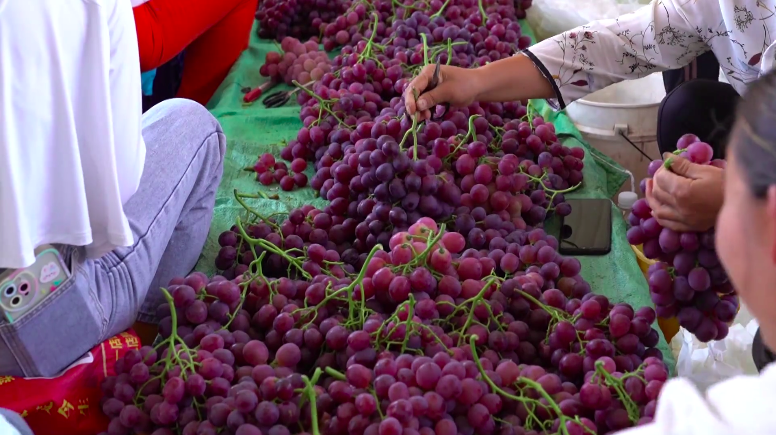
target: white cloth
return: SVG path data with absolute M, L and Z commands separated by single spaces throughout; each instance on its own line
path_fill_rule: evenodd
M 658 400 L 658 406 L 653 423 L 617 433 L 617 435 L 769 435 L 776 433 L 776 381 L 776 364 L 771 364 L 758 376 L 738 376 L 714 385 L 703 396 L 689 381 L 680 378 L 672 380 L 665 384 Z
M 145 146 L 141 134 L 142 101 L 138 45 L 131 4 L 125 0 L 0 0 L 0 209 L 0 267 L 17 268 L 32 265 L 36 246 L 57 243 L 86 247 L 90 256 L 97 257 L 119 246 L 132 246 L 133 237 L 122 206 L 137 190 L 145 159 Z
M 149 1 L 150 0 L 131 0 L 132 7 L 135 7 L 143 4 Z
M 556 84 L 558 99 L 549 102 L 561 108 L 575 100 L 619 81 L 643 77 L 651 73 L 683 67 L 705 52 L 712 50 L 731 85 L 742 95 L 747 85 L 772 68 L 776 54 L 776 25 L 776 0 L 653 0 L 650 4 L 633 13 L 614 19 L 597 21 L 545 40 L 529 48 L 527 54 L 544 67 L 543 73 Z

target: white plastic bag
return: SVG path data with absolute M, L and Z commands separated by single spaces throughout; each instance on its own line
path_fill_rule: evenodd
M 527 11 L 527 18 L 539 41 L 595 20 L 614 18 L 633 11 L 650 2 L 647 0 L 535 0 Z
M 705 391 L 711 385 L 737 375 L 756 375 L 757 371 L 752 358 L 752 343 L 758 326 L 756 320 L 741 319 L 748 320 L 747 324 L 736 323 L 731 326 L 728 335 L 724 340 L 707 343 L 702 343 L 698 340 L 688 331 L 682 327 L 672 340 L 671 345 L 677 360 L 676 370 L 677 376 L 686 378 L 693 382 L 701 391 Z

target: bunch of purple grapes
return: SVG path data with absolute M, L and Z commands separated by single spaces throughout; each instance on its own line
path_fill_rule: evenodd
M 266 186 L 278 183 L 284 191 L 290 191 L 297 187 L 302 188 L 307 186 L 308 180 L 307 175 L 303 173 L 307 167 L 307 162 L 303 159 L 294 159 L 289 166 L 282 162 L 278 162 L 272 154 L 266 153 L 259 157 L 259 160 L 250 168 L 245 169 L 255 172 L 257 181 Z
M 297 176 L 309 160 L 317 171 L 309 185 L 331 202 L 320 210 L 308 204 L 280 217 L 262 217 L 255 209 L 220 236 L 216 265 L 223 274 L 210 279 L 199 273 L 173 280 L 164 292 L 169 301 L 159 307 L 161 343 L 126 355 L 103 385 L 103 411 L 112 418 L 107 434 L 347 435 L 604 434 L 651 421 L 667 371 L 657 346 L 654 310 L 613 303 L 594 292 L 580 274 L 580 261 L 557 254 L 558 241 L 541 228 L 547 216 L 571 211 L 563 196 L 582 182 L 584 150 L 561 146 L 553 127 L 521 103 L 478 103 L 448 112 L 438 121 L 415 123 L 404 113 L 402 91 L 421 67 L 437 60 L 466 68 L 501 59 L 529 45 L 516 20 L 525 14 L 510 0 L 457 0 L 420 4 L 411 0 L 344 3 L 270 0 L 259 7 L 260 35 L 306 37 L 311 29 L 321 31 L 325 49 L 344 46 L 327 71 L 320 67 L 313 43 L 283 39 L 284 58 L 272 53 L 262 74 L 303 84 L 316 80 L 298 93 L 304 127 L 280 154 Z M 296 183 L 284 163 L 263 155 L 253 169 L 267 182 Z
M 319 36 L 318 28 L 323 23 L 335 20 L 348 10 L 351 1 L 327 0 L 262 0 L 258 5 L 255 17 L 259 22 L 258 37 L 281 40 L 288 36 L 301 39 L 306 39 Z
M 345 262 L 340 254 L 348 256 L 352 252 L 341 248 L 351 246 L 345 241 L 345 234 L 354 232 L 357 224 L 355 219 L 330 214 L 307 205 L 291 212 L 288 218 L 279 225 L 273 220 L 248 225 L 242 230 L 236 225 L 219 236 L 220 249 L 214 263 L 226 278 L 232 279 L 243 274 L 253 265 L 253 273 L 258 269 L 257 259 L 264 258 L 260 263 L 264 275 L 272 277 L 305 277 L 309 279 L 321 272 L 344 278 L 348 274 L 353 274 L 358 263 L 347 257 Z M 356 254 L 356 259 L 361 258 L 363 264 L 366 254 L 360 257 Z
M 287 36 L 301 38 L 316 37 L 322 34 L 325 48 L 328 52 L 339 46 L 360 41 L 370 31 L 361 25 L 371 11 L 378 12 L 382 21 L 387 22 L 393 17 L 407 17 L 414 11 L 423 10 L 460 25 L 463 19 L 481 13 L 480 7 L 488 13 L 494 13 L 515 21 L 526 17 L 525 10 L 531 6 L 532 0 L 490 0 L 478 1 L 472 0 L 458 1 L 452 4 L 436 0 L 421 4 L 408 0 L 398 2 L 378 1 L 314 2 L 310 0 L 297 0 L 281 2 L 273 0 L 260 3 L 256 13 L 256 18 L 261 23 L 258 31 L 259 37 L 281 39 Z M 499 34 L 500 30 L 496 29 L 494 33 Z M 519 33 L 515 39 L 520 37 Z
M 444 220 L 457 206 L 482 207 L 488 212 L 511 211 L 511 218 L 520 218 L 534 226 L 540 225 L 552 211 L 564 216 L 571 211 L 562 193 L 581 185 L 584 151 L 561 146 L 554 132 L 554 127 L 537 116 L 527 114 L 527 108 L 518 103 L 476 104 L 450 112 L 439 122 L 427 122 L 416 128 L 405 114 L 401 93 L 408 82 L 408 74 L 402 67 L 402 53 L 393 58 L 380 54 L 364 58 L 369 44 L 362 41 L 353 49 L 345 46 L 342 57 L 335 58 L 339 76 L 327 73 L 312 91 L 300 93 L 301 117 L 305 126 L 281 153 L 284 159 L 303 158 L 314 160 L 317 173 L 310 185 L 328 199 L 342 198 L 349 202 L 350 217 L 358 209 L 370 209 L 372 205 L 361 205 L 362 201 L 375 197 L 377 203 L 401 202 L 411 224 L 422 215 Z M 383 182 L 377 176 L 377 168 L 388 158 L 392 158 L 394 177 Z M 436 183 L 442 188 L 441 201 L 436 201 Z M 407 160 L 411 160 L 412 170 L 406 171 Z M 417 179 L 429 181 L 419 187 Z M 415 12 L 412 17 L 429 18 Z M 406 158 L 400 151 L 406 149 Z
M 423 216 L 443 220 L 453 215 L 460 216 L 479 208 L 487 214 L 499 214 L 517 227 L 540 226 L 551 212 L 564 216 L 571 212 L 563 194 L 581 184 L 584 152 L 582 148 L 567 148 L 558 143 L 552 125 L 534 116 L 535 135 L 528 122 L 510 121 L 503 125 L 502 142 L 496 150 L 489 150 L 485 143 L 492 143 L 494 134 L 484 116 L 475 112 L 467 119 L 468 110 L 458 111 L 441 123 L 429 123 L 417 134 L 416 143 L 408 147 L 404 145 L 411 133 L 396 117 L 396 111 L 385 108 L 375 122 L 367 120 L 370 115 L 364 112 L 358 120 L 351 114 L 342 118 L 357 125 L 352 131 L 333 127 L 326 121 L 302 129 L 281 155 L 286 159 L 314 157 L 317 171 L 309 185 L 332 203 L 330 212 L 358 219 L 367 226 L 371 225 L 372 240 L 367 243 L 368 232 L 356 234 L 360 252 L 368 251 L 380 237 L 382 243 L 394 233 L 402 231 Z M 366 98 L 358 99 L 359 95 L 340 96 L 331 110 L 343 105 L 358 107 L 367 99 L 379 102 L 379 96 L 365 89 Z M 315 123 L 317 107 L 305 106 L 301 111 L 306 123 Z M 469 133 L 478 139 L 468 144 L 462 143 L 455 135 Z M 400 114 L 404 112 L 401 102 L 397 97 L 394 102 Z M 517 115 L 526 108 L 517 105 Z M 374 103 L 372 111 L 376 112 L 381 107 Z M 492 121 L 502 122 L 500 117 L 491 117 Z M 352 232 L 347 241 L 355 242 Z M 463 130 L 471 123 L 470 131 Z M 478 104 L 476 110 L 484 113 Z
M 346 258 L 362 257 L 377 243 L 384 245 L 395 233 L 404 231 L 423 216 L 445 221 L 456 215 L 462 224 L 458 230 L 468 235 L 470 218 L 486 215 L 499 215 L 501 222 L 490 219 L 495 232 L 504 221 L 521 230 L 541 226 L 551 214 L 566 215 L 571 211 L 564 194 L 582 184 L 584 150 L 561 146 L 551 123 L 547 123 L 519 102 L 480 104 L 450 111 L 438 122 L 428 121 L 416 126 L 404 112 L 402 93 L 412 76 L 424 64 L 439 60 L 466 67 L 507 57 L 531 40 L 521 37 L 512 2 L 483 2 L 484 16 L 476 1 L 447 2 L 439 13 L 405 10 L 388 1 L 353 4 L 347 13 L 323 27 L 324 38 L 342 36 L 343 51 L 334 60 L 334 71 L 323 75 L 320 81 L 298 93 L 304 127 L 280 154 L 285 160 L 305 159 L 313 162 L 316 172 L 309 185 L 332 204 L 320 211 L 329 216 L 356 220 L 356 226 L 339 227 L 330 247 Z M 293 222 L 304 242 L 309 222 Z M 354 248 L 356 255 L 345 254 Z
M 465 248 L 470 243 L 459 233 L 447 232 L 425 217 L 389 241 L 390 253 L 373 247 L 360 269 L 348 268 L 321 245 L 309 244 L 300 250 L 267 244 L 268 237 L 242 240 L 256 259 L 231 280 L 219 275 L 209 280 L 200 273 L 172 280 L 166 291 L 168 302 L 159 307 L 161 344 L 128 353 L 115 367 L 116 375 L 104 381 L 103 411 L 112 418 L 107 434 L 151 433 L 155 435 L 229 433 L 241 435 L 315 433 L 331 434 L 396 433 L 533 434 L 552 426 L 564 433 L 607 433 L 651 421 L 667 371 L 656 345 L 659 335 L 651 327 L 656 313 L 650 308 L 634 309 L 593 293 L 581 277 L 579 261 L 556 254 L 557 241 L 540 229 L 512 231 L 506 238 L 494 237 L 490 243 L 507 249 L 499 259 L 491 252 Z M 255 252 L 257 246 L 290 263 L 299 262 L 309 279 L 265 278 Z M 340 277 L 330 271 L 340 266 Z M 238 223 L 238 234 L 247 233 Z
M 509 0 L 461 1 L 450 3 L 434 0 L 425 5 L 418 7 L 417 3 L 404 2 L 405 8 L 399 7 L 388 1 L 378 0 L 367 3 L 354 3 L 349 12 L 333 21 L 321 25 L 324 47 L 328 52 L 339 46 L 355 46 L 375 36 L 374 42 L 382 45 L 389 57 L 400 55 L 410 60 L 410 66 L 422 63 L 423 53 L 419 49 L 422 34 L 431 43 L 442 43 L 450 40 L 458 45 L 471 47 L 471 50 L 456 50 L 456 57 L 463 60 L 462 67 L 473 66 L 479 57 L 479 66 L 488 61 L 498 60 L 530 45 L 530 38 L 522 35 L 517 19 L 524 18 L 524 10 L 518 9 Z M 361 22 L 371 20 L 373 14 L 379 19 L 379 24 L 365 28 Z M 465 56 L 459 58 L 459 53 L 472 51 Z M 447 52 L 442 57 L 442 61 L 447 62 Z
M 382 354 L 373 368 L 353 363 L 343 374 L 328 368 L 333 379 L 318 400 L 319 412 L 324 412 L 324 433 L 344 433 L 393 435 L 408 434 L 537 434 L 545 427 L 550 427 L 551 433 L 586 434 L 599 432 L 601 427 L 617 430 L 633 426 L 632 415 L 626 410 L 623 401 L 640 407 L 645 415 L 636 421 L 641 424 L 650 421 L 656 407 L 656 399 L 667 376 L 663 362 L 654 358 L 648 359 L 643 368 L 636 372 L 618 375 L 610 358 L 602 356 L 599 370 L 589 370 L 581 387 L 576 383 L 564 380 L 564 376 L 535 365 L 519 365 L 510 360 L 495 360 L 485 357 L 461 361 L 441 351 L 432 357 L 422 356 Z M 628 393 L 620 396 L 608 389 L 613 380 Z
M 734 290 L 716 254 L 714 229 L 699 233 L 693 232 L 678 232 L 662 227 L 652 215 L 652 211 L 645 199 L 640 199 L 634 205 L 628 220 L 631 226 L 627 233 L 628 241 L 633 245 L 642 245 L 645 257 L 659 261 L 650 266 L 648 273 L 650 293 L 659 316 L 665 318 L 677 317 L 680 325 L 692 333 L 701 341 L 721 340 L 727 336 L 729 322 L 733 321 L 738 310 L 739 302 Z M 722 169 L 726 166 L 724 160 L 712 160 L 713 149 L 709 145 L 700 141 L 696 136 L 688 134 L 679 139 L 677 153 L 694 163 L 712 165 Z M 653 176 L 665 162 L 658 160 L 650 163 L 648 170 L 649 177 Z
M 465 146 L 454 139 L 435 139 L 431 144 L 417 145 L 402 151 L 405 134 L 397 139 L 401 132 L 399 122 L 394 119 L 385 123 L 361 122 L 349 135 L 342 129 L 329 130 L 330 144 L 317 146 L 327 134 L 324 126 L 305 127 L 283 152 L 284 157 L 298 159 L 309 156 L 314 150 L 317 170 L 310 182 L 311 187 L 332 203 L 322 211 L 327 215 L 356 220 L 356 226 L 339 227 L 331 249 L 335 249 L 342 255 L 352 247 L 359 254 L 365 253 L 378 243 L 385 245 L 392 235 L 405 230 L 424 216 L 444 222 L 455 215 L 454 226 L 466 236 L 477 222 L 482 222 L 489 242 L 491 233 L 498 230 L 529 229 L 539 226 L 553 213 L 564 216 L 571 211 L 564 194 L 581 184 L 584 152 L 581 148 L 568 148 L 557 143 L 551 124 L 544 124 L 538 116 L 533 121 L 539 134 L 547 137 L 543 140 L 533 134 L 527 122 L 510 121 L 505 125 L 501 149 L 491 154 L 484 143 L 492 142 L 486 136 Z M 454 127 L 453 121 L 443 121 L 440 128 Z M 472 114 L 474 129 L 482 118 Z M 428 124 L 425 131 L 430 133 L 437 124 Z M 420 133 L 417 142 L 425 140 Z M 483 246 L 475 243 L 477 250 Z
M 290 85 L 295 81 L 304 84 L 308 84 L 321 79 L 324 75 L 332 70 L 331 61 L 326 53 L 319 50 L 319 44 L 314 40 L 309 40 L 304 43 L 295 38 L 286 37 L 281 40 L 281 48 L 285 54 L 275 52 L 268 52 L 265 58 L 265 62 L 260 69 L 260 74 L 279 82 L 284 82 Z

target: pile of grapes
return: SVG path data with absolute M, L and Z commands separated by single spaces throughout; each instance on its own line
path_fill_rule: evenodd
M 276 39 L 280 40 L 287 36 L 305 39 L 318 35 L 318 29 L 323 23 L 335 20 L 342 16 L 348 9 L 351 3 L 349 0 L 263 0 L 259 2 L 255 17 L 259 21 L 258 36 L 261 38 Z
M 449 111 L 437 121 L 418 122 L 405 114 L 402 92 L 419 69 L 438 61 L 467 68 L 508 57 L 529 43 L 516 20 L 523 13 L 509 0 L 360 1 L 351 3 L 262 2 L 258 15 L 265 35 L 303 35 L 309 24 L 322 32 L 324 48 L 342 47 L 328 71 L 319 76 L 303 64 L 295 79 L 287 75 L 294 63 L 281 64 L 291 53 L 312 52 L 312 43 L 283 39 L 284 59 L 274 58 L 265 73 L 290 79 L 300 88 L 298 99 L 303 127 L 281 152 L 283 162 L 264 154 L 252 169 L 263 184 L 278 182 L 285 191 L 304 184 L 295 180 L 309 165 L 315 171 L 308 185 L 330 203 L 321 209 L 306 205 L 282 215 L 265 216 L 248 202 L 257 195 L 234 193 L 247 212 L 219 237 L 221 247 L 215 262 L 220 274 L 209 279 L 200 273 L 173 280 L 164 292 L 168 302 L 159 308 L 161 344 L 128 353 L 104 384 L 103 411 L 112 418 L 107 434 L 364 435 L 568 435 L 603 434 L 650 422 L 667 372 L 658 344 L 654 309 L 614 303 L 594 292 L 580 274 L 580 262 L 558 254 L 558 240 L 542 229 L 546 218 L 571 212 L 564 195 L 583 184 L 583 149 L 562 146 L 552 126 L 521 102 L 479 103 Z
M 290 85 L 295 81 L 305 84 L 320 80 L 324 74 L 330 72 L 332 68 L 330 60 L 327 54 L 319 49 L 318 43 L 312 40 L 302 42 L 295 38 L 286 37 L 281 40 L 281 48 L 284 53 L 268 52 L 265 57 L 265 62 L 260 68 L 260 75 L 268 77 L 278 82 L 284 82 Z
M 173 280 L 164 292 L 169 302 L 159 307 L 161 344 L 129 352 L 115 366 L 116 374 L 103 382 L 103 410 L 111 419 L 108 435 L 136 433 L 200 435 L 204 434 L 271 435 L 298 434 L 450 435 L 459 434 L 555 434 L 574 435 L 608 433 L 651 421 L 667 373 L 654 328 L 655 311 L 648 307 L 635 310 L 626 304 L 613 304 L 605 297 L 593 294 L 579 275 L 579 261 L 559 256 L 553 247 L 557 241 L 540 229 L 530 231 L 518 253 L 504 253 L 499 264 L 469 248 L 464 237 L 424 218 L 389 240 L 390 253 L 375 245 L 357 273 L 344 273 L 338 253 L 319 244 L 283 249 L 271 242 L 273 233 L 251 237 L 246 233 L 265 232 L 264 223 L 237 227 L 245 247 L 257 258 L 244 273 L 231 280 L 219 275 L 210 279 L 199 273 Z M 298 271 L 298 279 L 265 277 L 261 260 L 270 252 L 279 255 Z M 519 272 L 522 259 L 532 266 Z
M 280 40 L 288 36 L 303 39 L 323 37 L 332 42 L 326 44 L 327 52 L 335 47 L 357 42 L 369 36 L 369 30 L 364 24 L 368 11 L 380 2 L 357 0 L 267 0 L 260 2 L 255 16 L 259 22 L 258 37 Z M 452 21 L 479 12 L 477 0 L 454 1 L 430 0 L 432 1 L 407 0 L 395 1 L 384 1 L 389 10 L 382 9 L 383 14 L 382 19 L 386 21 L 392 16 L 405 18 L 415 11 L 429 11 Z M 515 20 L 526 18 L 526 10 L 531 6 L 533 0 L 485 0 L 484 6 L 500 6 L 499 13 L 508 10 L 512 11 Z M 394 10 L 399 11 L 394 16 Z
M 740 302 L 716 254 L 714 228 L 702 233 L 688 232 L 679 233 L 663 227 L 652 217 L 650 208 L 646 200 L 640 199 L 634 205 L 628 220 L 631 226 L 626 236 L 632 245 L 641 245 L 645 256 L 658 261 L 650 266 L 648 273 L 650 293 L 659 316 L 666 318 L 676 317 L 680 325 L 692 333 L 702 342 L 724 339 L 728 333 L 728 323 L 734 320 Z M 725 160 L 712 160 L 713 150 L 710 145 L 700 141 L 695 135 L 688 134 L 679 139 L 677 153 L 697 164 L 711 165 L 724 169 Z M 648 173 L 651 178 L 664 163 L 661 159 L 650 163 Z

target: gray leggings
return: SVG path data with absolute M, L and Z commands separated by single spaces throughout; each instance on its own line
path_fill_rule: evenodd
M 156 308 L 165 301 L 159 287 L 166 286 L 171 278 L 188 274 L 195 266 L 207 236 L 213 212 L 216 190 L 221 179 L 226 140 L 218 121 L 202 106 L 189 100 L 173 99 L 156 106 L 143 115 L 143 135 L 147 148 L 145 167 L 138 190 L 123 207 L 136 241 L 134 246 L 117 249 L 98 259 L 86 259 L 83 248 L 67 247 L 60 249 L 71 271 L 71 277 L 40 304 L 13 324 L 0 323 L 0 375 L 35 377 L 49 377 L 58 373 L 99 343 L 129 328 L 136 320 L 149 323 L 159 322 L 155 317 Z

